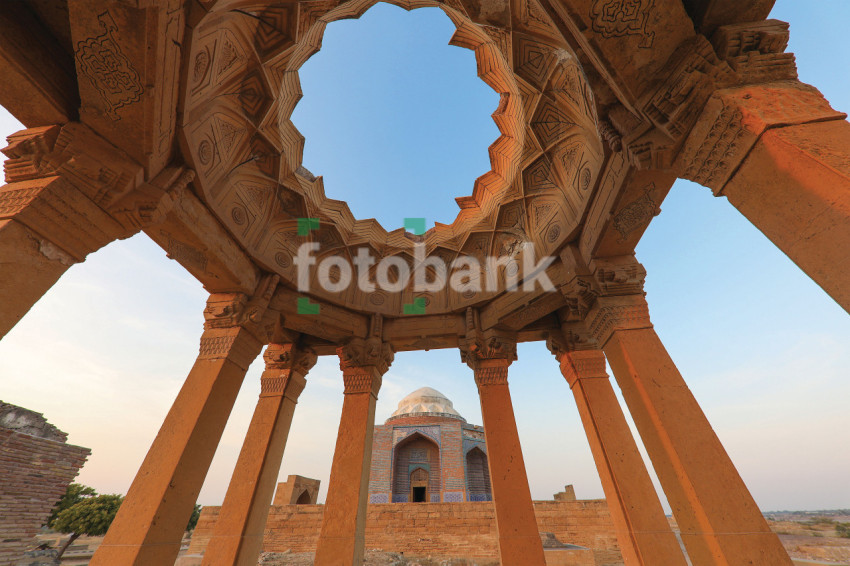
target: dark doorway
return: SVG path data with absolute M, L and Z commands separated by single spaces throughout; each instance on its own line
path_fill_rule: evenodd
M 426 502 L 426 487 L 412 487 L 413 502 Z

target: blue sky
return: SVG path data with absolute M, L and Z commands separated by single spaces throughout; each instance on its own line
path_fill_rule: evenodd
M 636 251 L 648 272 L 646 287 L 654 325 L 762 509 L 850 508 L 850 410 L 850 317 L 723 199 L 714 198 L 708 189 L 681 181 L 674 187 Z M 434 8 L 409 12 L 381 3 L 359 20 L 331 23 L 326 32 L 322 50 L 301 69 L 304 95 L 293 117 L 306 139 L 305 164 L 314 174 L 324 176 L 327 195 L 348 201 L 357 218 L 377 217 L 388 230 L 399 226 L 407 215 L 450 223 L 457 211 L 453 198 L 470 193 L 475 178 L 489 169 L 487 146 L 499 135 L 489 116 L 496 106 L 497 95 L 476 77 L 473 52 L 447 45 L 453 30 L 450 20 Z M 3 400 L 41 411 L 76 443 L 94 450 L 79 479 L 103 492 L 125 492 L 195 358 L 206 294 L 199 284 L 143 235 L 112 244 L 71 269 L 0 344 L 0 388 Z M 582 499 L 603 495 L 570 391 L 543 344 L 523 344 L 511 372 L 511 388 L 533 497 L 544 500 L 571 482 Z M 802 80 L 818 86 L 837 109 L 850 110 L 845 36 L 850 6 L 841 0 L 809 2 L 779 0 L 772 16 L 792 23 L 791 51 L 796 53 Z M 280 475 L 299 474 L 322 479 L 324 498 L 342 402 L 342 384 L 336 359 L 323 357 L 311 373 L 294 419 Z M 455 350 L 399 354 L 384 380 L 375 420 L 386 420 L 404 395 L 425 384 L 444 392 L 470 423 L 482 423 L 474 383 Z M 250 368 L 199 500 L 203 504 L 220 504 L 259 391 L 260 360 Z M 0 134 L 7 135 L 21 127 L 6 115 L 0 118 Z

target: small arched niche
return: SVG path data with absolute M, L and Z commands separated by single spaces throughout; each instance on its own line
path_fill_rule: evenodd
M 466 457 L 466 474 L 468 497 L 468 501 L 492 501 L 492 496 L 487 454 L 477 446 L 467 452 Z

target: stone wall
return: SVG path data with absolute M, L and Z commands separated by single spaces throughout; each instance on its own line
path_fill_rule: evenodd
M 493 503 L 462 502 L 421 504 L 409 503 L 369 505 L 366 526 L 366 548 L 405 553 L 410 556 L 463 557 L 485 560 L 498 558 L 498 545 Z M 592 549 L 597 566 L 623 565 L 605 500 L 570 501 L 539 501 L 534 503 L 540 532 L 552 532 L 561 542 L 578 545 Z M 324 505 L 272 506 L 267 524 L 264 546 L 265 552 L 314 552 L 321 528 Z M 194 532 L 188 554 L 201 554 L 211 537 L 219 507 L 204 507 L 200 520 Z
M 75 478 L 90 453 L 89 449 L 66 444 L 67 435 L 46 421 L 41 414 L 0 401 L 0 566 L 11 564 L 21 557 L 40 527 L 47 519 L 54 505 L 64 494 L 68 484 Z

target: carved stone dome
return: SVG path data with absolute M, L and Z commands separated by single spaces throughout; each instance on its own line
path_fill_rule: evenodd
M 447 397 L 435 389 L 428 387 L 423 387 L 411 393 L 402 399 L 398 404 L 398 408 L 386 422 L 404 417 L 417 416 L 435 416 L 453 418 L 465 422 L 467 421 L 454 409 L 453 404 Z

